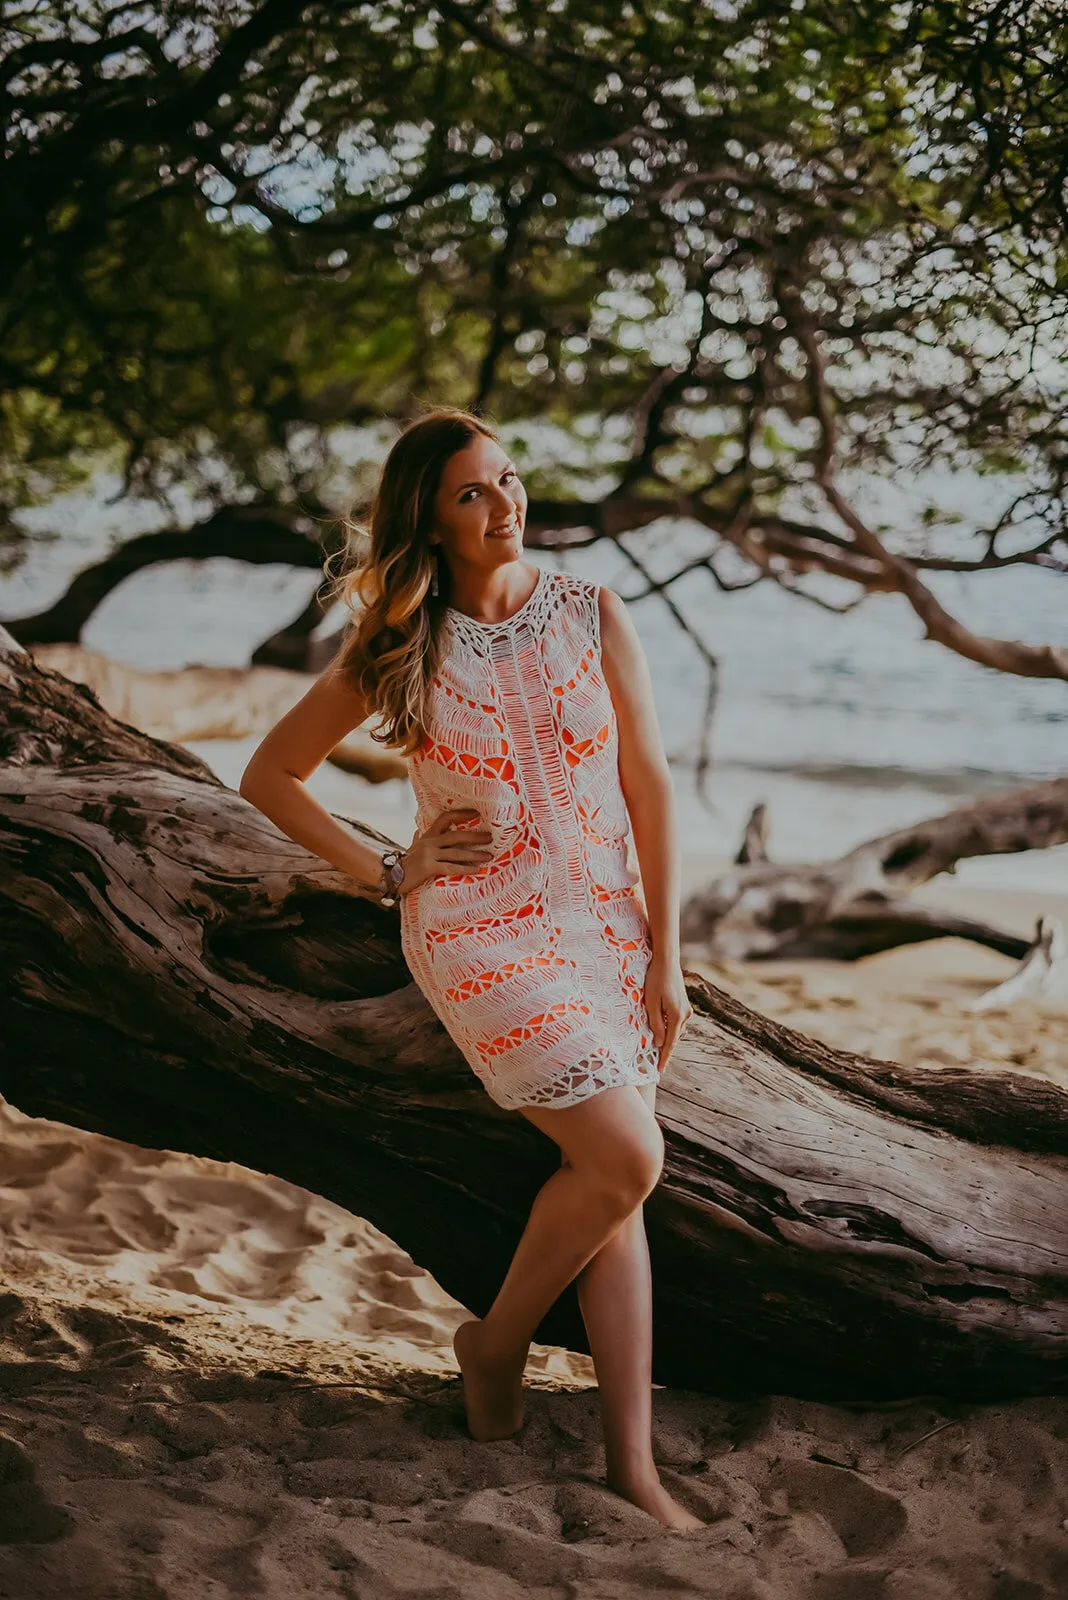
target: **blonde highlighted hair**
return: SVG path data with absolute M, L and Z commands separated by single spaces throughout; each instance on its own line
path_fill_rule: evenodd
M 334 670 L 344 675 L 382 720 L 369 736 L 410 756 L 419 748 L 426 727 L 429 690 L 440 656 L 440 623 L 449 600 L 449 567 L 428 540 L 435 521 L 434 503 L 447 461 L 480 434 L 500 444 L 499 435 L 484 420 L 460 408 L 437 407 L 417 418 L 396 438 L 386 457 L 366 520 L 346 519 L 346 545 L 325 563 L 331 601 L 341 599 L 353 617 L 334 663 Z M 430 594 L 435 566 L 439 576 L 439 594 Z M 354 558 L 353 549 L 362 543 L 367 548 Z

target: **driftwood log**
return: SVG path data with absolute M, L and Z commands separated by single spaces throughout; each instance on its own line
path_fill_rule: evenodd
M 556 1150 L 520 1116 L 490 1102 L 412 982 L 400 953 L 397 916 L 361 896 L 352 881 L 293 844 L 192 756 L 110 719 L 89 690 L 42 669 L 0 631 L 0 936 L 4 1015 L 0 1091 L 18 1108 L 138 1143 L 238 1161 L 306 1186 L 371 1220 L 477 1314 L 490 1304 L 540 1184 L 556 1166 Z M 655 1279 L 655 1381 L 725 1394 L 773 1391 L 868 1402 L 926 1393 L 985 1398 L 1068 1390 L 1068 1095 L 1037 1079 L 985 1067 L 929 1072 L 835 1050 L 766 1018 L 691 973 L 688 988 L 696 1013 L 665 1074 L 657 1106 L 668 1144 L 664 1177 L 645 1206 Z M 544 1320 L 537 1337 L 587 1351 L 573 1285 Z
M 681 934 L 686 953 L 713 961 L 813 957 L 854 960 L 898 946 L 950 936 L 969 940 L 1022 961 L 1045 937 L 1040 928 L 1033 943 L 982 922 L 909 898 L 909 892 L 940 874 L 954 872 L 957 862 L 968 857 L 1041 849 L 1068 842 L 1068 776 L 983 798 L 944 814 L 866 841 L 834 861 L 779 865 L 767 857 L 765 806 L 754 808 L 734 864 L 689 896 L 682 907 Z
M 53 643 L 31 649 L 36 662 L 92 689 L 101 706 L 112 716 L 158 738 L 174 741 L 237 739 L 266 732 L 310 689 L 310 674 L 265 665 L 240 668 L 192 666 L 174 670 L 141 670 L 79 644 Z M 354 730 L 327 758 L 333 764 L 374 784 L 408 776 L 405 757 L 372 741 L 363 727 Z

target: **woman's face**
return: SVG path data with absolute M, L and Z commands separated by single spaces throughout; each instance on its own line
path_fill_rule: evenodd
M 435 502 L 436 527 L 430 536 L 432 544 L 439 543 L 453 572 L 469 567 L 490 569 L 520 558 L 528 498 L 508 454 L 495 441 L 477 433 L 468 446 L 453 455 L 446 464 Z

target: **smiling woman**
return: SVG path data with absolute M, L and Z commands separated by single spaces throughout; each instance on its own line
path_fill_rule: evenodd
M 665 1144 L 653 1109 L 656 1086 L 690 1009 L 679 961 L 679 872 L 672 784 L 661 742 L 647 664 L 623 604 L 598 583 L 533 567 L 521 559 L 527 498 L 513 463 L 487 424 L 464 412 L 436 411 L 408 427 L 389 452 L 372 513 L 368 554 L 339 590 L 359 610 L 339 659 L 260 746 L 242 782 L 242 793 L 292 836 L 344 869 L 370 876 L 372 854 L 305 793 L 304 780 L 343 735 L 376 709 L 384 719 L 374 738 L 404 745 L 418 805 L 416 836 L 382 881 L 399 892 L 403 949 L 413 978 L 493 1101 L 518 1111 L 558 1145 L 563 1163 L 539 1192 L 506 1279 L 486 1317 L 460 1326 L 455 1343 L 472 1435 L 483 1440 L 509 1437 L 522 1425 L 522 1374 L 535 1330 L 564 1288 L 597 1262 L 579 1292 L 602 1396 L 609 1483 L 660 1520 L 680 1529 L 702 1525 L 666 1493 L 651 1454 L 651 1293 L 642 1204 L 659 1179 Z M 632 820 L 649 910 L 639 900 L 628 850 Z
M 489 622 L 501 621 L 523 601 L 515 592 L 516 581 L 529 581 L 528 569 L 516 573 L 527 506 L 527 496 L 512 461 L 505 456 L 499 441 L 486 435 L 475 435 L 465 450 L 458 452 L 445 465 L 436 501 L 437 529 L 430 536 L 431 545 L 446 558 L 452 585 L 453 610 Z M 471 470 L 483 473 L 481 479 L 468 478 Z

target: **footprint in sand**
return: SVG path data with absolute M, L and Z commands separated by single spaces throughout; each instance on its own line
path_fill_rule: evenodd
M 776 1490 L 784 1491 L 791 1509 L 795 1511 L 816 1511 L 831 1525 L 851 1559 L 876 1554 L 888 1549 L 907 1530 L 908 1518 L 904 1505 L 896 1496 L 875 1487 L 853 1471 L 815 1462 L 784 1462 L 773 1473 L 765 1487 L 765 1498 L 770 1502 Z
M 34 1467 L 31 1458 L 21 1443 L 7 1435 L 0 1433 L 0 1544 L 46 1543 L 65 1537 L 74 1531 L 75 1523 L 65 1511 L 51 1503 L 35 1481 Z

